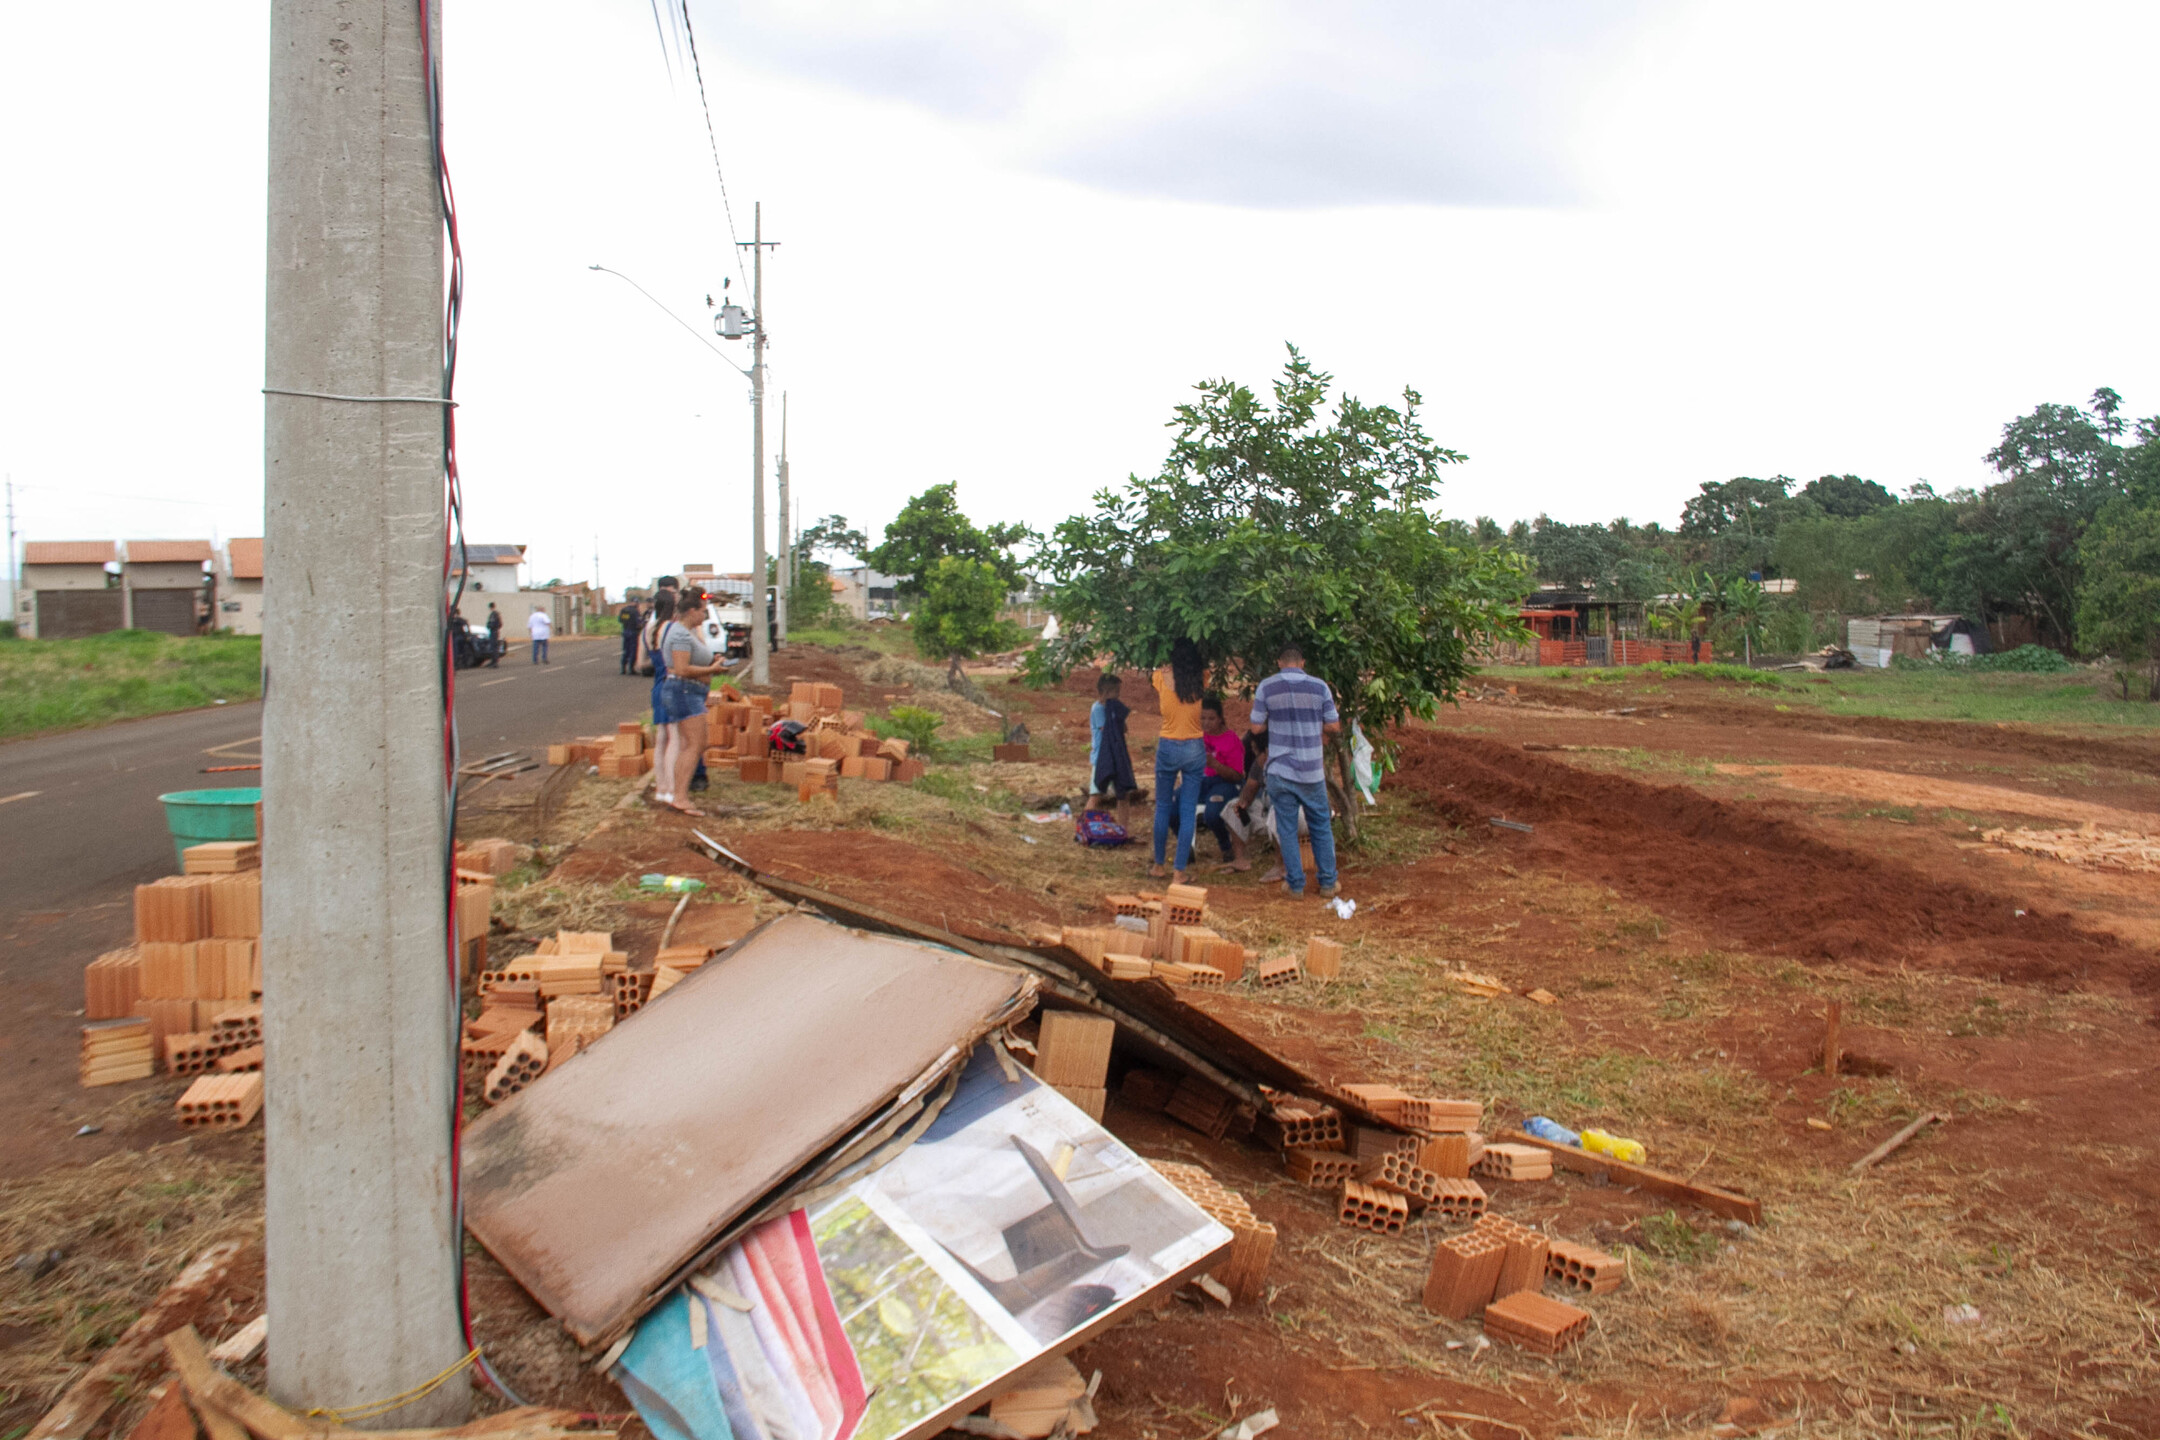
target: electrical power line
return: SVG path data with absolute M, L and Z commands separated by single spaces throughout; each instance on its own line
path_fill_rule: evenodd
M 724 213 L 735 255 L 739 277 L 744 279 L 747 288 L 749 279 L 742 266 L 739 241 L 717 146 L 716 131 L 711 114 L 697 49 L 689 7 L 689 0 L 679 0 L 681 16 L 708 136 L 709 145 L 722 200 Z

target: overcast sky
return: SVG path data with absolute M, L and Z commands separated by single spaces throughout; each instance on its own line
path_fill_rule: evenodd
M 775 450 L 781 388 L 789 391 L 792 471 L 807 514 L 841 513 L 874 531 L 915 491 L 951 479 L 975 517 L 1049 525 L 1164 454 L 1168 413 L 1205 376 L 1266 383 L 1290 341 L 1368 400 L 1419 389 L 1433 436 L 1470 456 L 1442 490 L 1446 514 L 1672 521 L 1698 483 L 1741 475 L 1857 473 L 1893 486 L 1984 484 L 1983 453 L 2014 414 L 2114 385 L 2138 414 L 2160 410 L 2152 186 L 2160 7 L 2135 4 L 1328 3 L 993 0 L 690 0 L 737 236 L 764 201 Z M 687 58 L 648 0 L 448 0 L 447 118 L 469 272 L 459 430 L 472 540 L 530 544 L 537 579 L 600 576 L 613 589 L 690 561 L 747 564 L 750 451 L 747 383 L 597 262 L 630 274 L 700 331 L 736 262 Z M 29 539 L 260 534 L 266 4 L 112 4 L 0 8 L 0 179 L 11 202 L 1 237 L 0 453 Z

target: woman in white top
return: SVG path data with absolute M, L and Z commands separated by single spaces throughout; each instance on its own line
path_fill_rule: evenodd
M 660 748 L 666 772 L 656 777 L 656 800 L 693 817 L 704 813 L 680 798 L 688 793 L 688 784 L 705 747 L 707 733 L 706 704 L 710 676 L 723 667 L 701 631 L 707 608 L 703 591 L 686 588 L 677 599 L 674 616 L 661 631 L 656 648 L 656 661 L 665 661 L 666 675 L 661 691 L 661 713 L 666 717 L 667 743 Z

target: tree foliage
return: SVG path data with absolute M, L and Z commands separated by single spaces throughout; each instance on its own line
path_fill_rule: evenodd
M 994 567 L 1008 592 L 1025 583 L 1015 548 L 1037 537 L 1025 524 L 995 524 L 977 527 L 958 507 L 956 481 L 932 487 L 910 499 L 884 533 L 881 543 L 864 556 L 874 569 L 899 578 L 899 592 L 912 599 L 924 593 L 930 571 L 942 557 L 968 558 Z
M 1056 586 L 1051 605 L 1065 626 L 1059 640 L 1030 653 L 1032 676 L 1046 682 L 1097 656 L 1116 666 L 1149 668 L 1164 662 L 1175 639 L 1189 636 L 1202 648 L 1216 685 L 1248 691 L 1270 672 L 1285 642 L 1302 647 L 1309 670 L 1333 686 L 1345 721 L 1356 720 L 1385 755 L 1389 729 L 1410 716 L 1428 717 L 1460 687 L 1477 644 L 1520 629 L 1513 613 L 1529 585 L 1526 563 L 1510 549 L 1487 548 L 1431 512 L 1442 468 L 1464 457 L 1435 443 L 1422 428 L 1417 393 L 1406 390 L 1401 407 L 1368 405 L 1346 394 L 1324 415 L 1332 380 L 1293 349 L 1268 398 L 1226 378 L 1207 381 L 1173 414 L 1174 441 L 1160 472 L 1097 493 L 1093 510 L 1056 526 L 1044 555 Z
M 2079 644 L 2090 653 L 2112 655 L 2128 669 L 2146 663 L 2153 667 L 2146 680 L 2147 699 L 2160 699 L 2160 504 L 2138 505 L 2125 498 L 2105 510 L 2080 543 L 2083 578 L 2077 618 Z M 2129 690 L 2127 675 L 2123 680 L 2125 699 Z
M 996 566 L 987 561 L 949 554 L 934 561 L 923 576 L 920 597 L 911 621 L 917 649 L 927 658 L 947 659 L 956 678 L 962 660 L 1002 646 L 1012 630 L 999 619 L 1008 587 Z
M 790 625 L 807 628 L 828 622 L 838 614 L 840 606 L 830 587 L 830 565 L 817 557 L 821 553 L 860 556 L 869 548 L 867 538 L 841 515 L 829 515 L 798 531 L 791 539 L 794 583 L 790 598 Z

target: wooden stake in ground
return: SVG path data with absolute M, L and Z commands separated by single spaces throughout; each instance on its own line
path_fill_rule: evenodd
M 1929 1125 L 1946 1122 L 1950 1117 L 1944 1114 L 1931 1112 L 1923 1115 L 1900 1130 L 1851 1166 L 1849 1173 L 1857 1175 L 1890 1155 Z
M 1822 1067 L 1826 1077 L 1834 1077 L 1838 1074 L 1841 1056 L 1840 1041 L 1841 1001 L 1829 1000 L 1825 1014 L 1825 1026 Z

